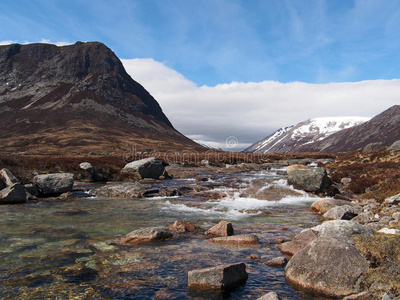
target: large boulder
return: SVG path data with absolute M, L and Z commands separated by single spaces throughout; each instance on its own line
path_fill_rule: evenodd
M 318 238 L 330 238 L 345 239 L 349 239 L 356 235 L 364 235 L 371 236 L 375 233 L 373 229 L 367 227 L 361 224 L 346 220 L 330 220 L 332 221 L 327 221 L 313 228 L 313 230 L 318 231 Z
M 125 165 L 121 172 L 124 173 L 137 173 L 143 178 L 151 178 L 156 179 L 163 175 L 165 171 L 165 165 L 166 165 L 163 161 L 158 159 L 154 157 L 150 157 L 150 158 L 141 159 L 141 160 L 134 161 Z
M 58 195 L 67 192 L 71 191 L 73 186 L 74 180 L 74 174 L 70 173 L 55 173 L 51 174 L 36 175 L 33 179 L 33 183 L 38 189 L 41 194 L 46 195 Z
M 399 151 L 400 149 L 400 140 L 396 141 L 392 144 L 385 150 L 389 151 Z
M 322 192 L 326 192 L 332 184 L 331 180 L 328 176 L 326 170 L 318 167 L 319 168 L 303 169 L 296 169 L 288 172 L 288 183 L 296 188 L 309 192 L 313 192 L 317 193 Z
M 359 214 L 363 212 L 363 210 L 361 206 L 353 205 L 341 205 L 343 206 L 338 206 L 331 209 L 324 214 L 323 213 L 323 218 L 329 220 L 350 220 L 352 219 Z
M 1 190 L 0 191 L 0 204 L 11 204 L 22 203 L 26 202 L 27 197 L 25 188 L 18 182 L 17 182 L 6 187 Z
M 246 265 L 243 263 L 236 263 L 238 264 L 225 265 L 209 268 L 189 271 L 188 276 L 188 284 L 189 288 L 194 289 L 219 289 L 224 290 L 233 288 L 246 282 L 248 275 L 246 271 Z
M 369 262 L 360 253 L 355 247 L 351 241 L 332 238 L 319 238 L 313 241 L 306 247 L 294 255 L 287 264 L 285 273 L 287 281 L 301 288 L 333 297 L 341 297 L 358 292 L 357 284 L 360 276 L 368 270 Z
M 148 228 L 144 228 L 133 231 L 122 237 L 116 241 L 116 243 L 121 244 L 134 244 L 150 242 L 161 241 L 169 239 L 173 237 L 173 235 L 170 231 L 165 228 L 159 227 L 146 227 Z

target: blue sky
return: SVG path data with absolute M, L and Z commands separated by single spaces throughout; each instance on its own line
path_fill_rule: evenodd
M 224 148 L 224 141 L 234 135 L 242 148 L 268 135 L 278 128 L 316 117 L 337 116 L 361 116 L 372 117 L 395 104 L 400 104 L 400 0 L 214 0 L 67 0 L 1 0 L 0 5 L 0 44 L 41 42 L 69 44 L 79 41 L 100 41 L 112 49 L 123 62 L 130 75 L 144 86 L 157 100 L 176 128 L 193 139 Z
M 319 83 L 400 78 L 400 37 L 400 0 L 331 0 L 327 1 L 307 0 L 278 1 L 258 0 L 243 1 L 227 0 L 141 0 L 111 1 L 100 0 L 70 1 L 44 0 L 3 0 L 0 4 L 0 40 L 18 42 L 47 40 L 51 42 L 100 41 L 111 47 L 120 58 L 153 58 L 176 70 L 198 85 L 214 86 L 220 83 L 272 80 L 282 82 L 298 81 L 312 83 Z

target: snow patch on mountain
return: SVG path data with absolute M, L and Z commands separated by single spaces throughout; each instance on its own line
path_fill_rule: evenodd
M 321 117 L 319 118 L 310 119 L 293 126 L 284 127 L 278 130 L 271 135 L 246 149 L 245 152 L 263 153 L 280 152 L 295 152 L 302 147 L 304 152 L 304 146 L 322 140 L 331 135 L 337 132 L 363 123 L 371 119 L 370 118 L 362 117 Z

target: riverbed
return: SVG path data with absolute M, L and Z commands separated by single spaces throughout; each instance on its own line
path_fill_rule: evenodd
M 216 196 L 203 198 L 192 196 L 151 197 L 136 199 L 123 199 L 88 196 L 93 186 L 80 184 L 74 197 L 64 199 L 52 198 L 33 201 L 20 205 L 0 205 L 0 296 L 5 299 L 256 299 L 271 291 L 275 291 L 283 299 L 326 299 L 313 295 L 307 294 L 287 284 L 284 275 L 284 268 L 274 268 L 263 263 L 282 254 L 278 251 L 276 239 L 289 239 L 302 230 L 319 224 L 318 215 L 310 211 L 310 204 L 317 198 L 287 185 L 282 172 L 272 170 L 216 175 L 201 181 L 194 178 L 164 180 L 164 185 L 206 188 Z M 124 246 L 112 244 L 113 240 L 139 228 L 171 225 L 175 220 L 188 221 L 207 229 L 223 220 L 231 222 L 236 234 L 249 233 L 259 236 L 260 244 L 255 246 L 224 245 L 211 243 L 201 234 L 184 236 L 167 241 L 137 245 Z M 238 262 L 246 263 L 249 278 L 245 284 L 227 293 L 190 291 L 187 287 L 187 274 L 190 270 Z

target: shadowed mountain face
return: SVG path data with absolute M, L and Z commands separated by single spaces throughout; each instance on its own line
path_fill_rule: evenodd
M 73 45 L 59 47 L 47 44 L 14 45 L 0 46 L 0 150 L 9 152 L 22 151 L 33 153 L 56 153 L 125 151 L 133 146 L 137 149 L 169 150 L 200 149 L 203 148 L 175 130 L 155 99 L 138 83 L 127 74 L 121 62 L 109 48 L 99 42 L 85 43 L 78 42 Z

